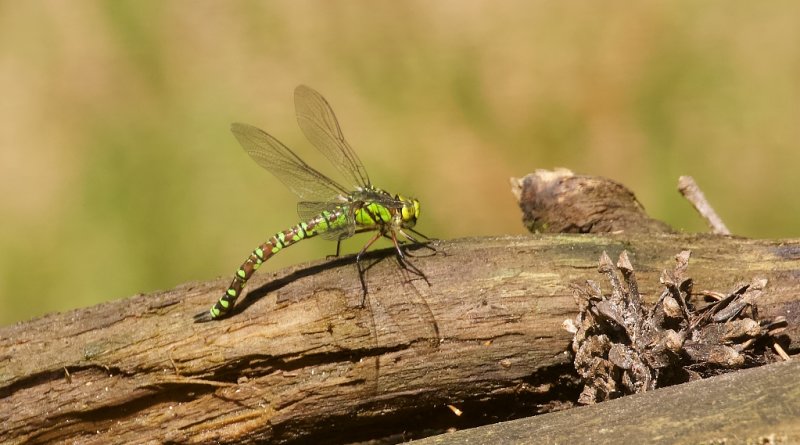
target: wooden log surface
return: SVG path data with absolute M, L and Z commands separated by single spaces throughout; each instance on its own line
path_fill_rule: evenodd
M 583 407 L 505 422 L 498 423 L 448 434 L 439 435 L 413 442 L 418 445 L 441 445 L 498 443 L 503 444 L 571 444 L 590 443 L 595 445 L 636 444 L 662 445 L 699 444 L 795 444 L 800 436 L 800 385 L 796 385 L 800 371 L 800 361 L 793 360 L 735 372 Z
M 207 309 L 224 291 L 228 278 L 184 285 L 169 291 L 144 295 L 44 317 L 0 328 L 0 392 L 1 442 L 48 443 L 61 440 L 73 443 L 235 443 L 317 441 L 336 443 L 412 437 L 532 414 L 575 399 L 578 391 L 568 352 L 571 337 L 561 325 L 577 311 L 569 284 L 600 278 L 596 271 L 598 258 L 604 250 L 613 258 L 627 248 L 643 294 L 650 304 L 660 291 L 659 273 L 672 266 L 675 253 L 692 250 L 689 272 L 697 289 L 726 291 L 759 275 L 769 281 L 757 308 L 764 317 L 785 315 L 789 326 L 784 335 L 796 352 L 800 311 L 800 240 L 755 240 L 703 235 L 651 234 L 647 235 L 547 235 L 467 239 L 434 243 L 436 254 L 418 248 L 412 262 L 426 274 L 428 283 L 401 271 L 389 250 L 374 252 L 369 258 L 377 263 L 366 273 L 369 292 L 365 305 L 352 257 L 257 274 L 230 319 L 195 324 L 191 316 Z M 448 405 L 464 411 L 458 417 Z

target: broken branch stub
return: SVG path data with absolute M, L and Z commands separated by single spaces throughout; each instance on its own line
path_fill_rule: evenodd
M 523 222 L 530 232 L 538 233 L 672 233 L 673 231 L 668 225 L 647 215 L 633 193 L 623 185 L 606 178 L 580 175 L 576 175 L 568 169 L 560 168 L 552 171 L 540 169 L 522 178 L 511 178 L 512 192 L 516 198 L 523 213 Z

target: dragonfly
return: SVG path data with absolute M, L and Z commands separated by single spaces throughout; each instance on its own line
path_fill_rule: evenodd
M 375 232 L 355 257 L 363 293 L 362 306 L 366 297 L 367 290 L 361 260 L 365 252 L 380 238 L 388 238 L 393 243 L 400 265 L 423 277 L 423 273 L 407 260 L 401 245 L 407 241 L 415 244 L 428 245 L 415 237 L 429 238 L 413 229 L 420 215 L 420 203 L 417 199 L 389 192 L 373 186 L 361 161 L 345 139 L 337 119 L 331 107 L 321 94 L 308 86 L 299 85 L 294 93 L 297 122 L 306 139 L 329 160 L 338 171 L 352 182 L 352 187 L 345 187 L 307 164 L 288 147 L 266 132 L 256 127 L 241 123 L 232 124 L 231 131 L 247 154 L 259 165 L 271 173 L 300 198 L 296 208 L 301 222 L 285 230 L 278 232 L 254 249 L 238 269 L 225 292 L 209 311 L 194 316 L 199 321 L 222 319 L 231 311 L 249 279 L 262 264 L 280 251 L 302 240 L 317 236 L 338 242 L 335 256 L 339 256 L 341 242 L 357 233 Z

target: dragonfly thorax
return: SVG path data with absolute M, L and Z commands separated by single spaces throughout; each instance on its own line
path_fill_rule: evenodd
M 420 204 L 418 200 L 400 195 L 392 195 L 383 190 L 375 188 L 365 188 L 350 197 L 350 204 L 353 208 L 353 222 L 362 229 L 377 229 L 383 232 L 406 228 L 411 228 L 415 225 L 420 213 Z

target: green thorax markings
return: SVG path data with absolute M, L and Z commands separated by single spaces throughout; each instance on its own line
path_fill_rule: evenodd
M 394 244 L 401 261 L 404 257 L 397 234 L 412 242 L 419 242 L 408 232 L 417 233 L 413 230 L 420 213 L 420 203 L 415 199 L 392 194 L 372 186 L 362 163 L 344 138 L 337 120 L 327 101 L 313 89 L 301 85 L 294 91 L 298 124 L 308 140 L 331 161 L 336 168 L 353 182 L 354 186 L 348 189 L 308 165 L 286 146 L 264 131 L 246 124 L 233 124 L 231 130 L 245 151 L 261 166 L 272 173 L 300 198 L 297 209 L 303 222 L 277 233 L 256 248 L 238 269 L 224 294 L 208 313 L 198 314 L 198 319 L 222 317 L 229 311 L 241 293 L 247 281 L 259 266 L 281 250 L 303 239 L 318 236 L 339 242 L 359 232 L 374 231 L 375 234 L 356 257 L 363 289 L 366 290 L 359 259 L 368 247 L 381 237 L 389 238 Z

